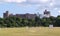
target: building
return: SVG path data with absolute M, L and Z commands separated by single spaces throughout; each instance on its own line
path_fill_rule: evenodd
M 36 16 L 36 14 L 31 14 L 27 13 L 25 14 L 17 14 L 14 16 L 18 17 L 30 19 L 34 19 Z
M 51 15 L 50 16 L 50 11 L 45 10 L 43 14 L 43 15 L 38 13 L 36 14 L 28 14 L 30 13 L 22 14 L 18 14 L 12 15 L 14 14 L 9 14 L 9 11 L 7 11 L 4 13 L 3 14 L 3 18 L 12 17 L 13 17 L 13 16 L 22 18 L 33 19 L 37 16 L 39 16 L 41 18 L 45 17 L 49 18 Z
M 9 17 L 13 17 L 13 16 L 22 18 L 33 19 L 38 15 L 35 14 L 30 14 L 28 13 L 24 14 L 20 14 L 12 15 L 14 14 L 9 14 L 9 11 L 6 11 L 6 13 L 3 13 L 3 17 L 5 18 Z
M 44 17 L 48 17 L 47 18 L 51 16 L 50 13 L 50 11 L 45 10 L 44 13 Z
M 6 11 L 6 13 L 3 13 L 3 18 L 9 17 L 9 11 Z

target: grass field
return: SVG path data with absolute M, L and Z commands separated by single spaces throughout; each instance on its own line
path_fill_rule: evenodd
M 36 28 L 32 27 L 28 28 L 29 27 L 24 27 L 20 28 L 0 28 L 0 36 L 60 36 L 60 27 L 49 28 L 47 27 L 34 27 Z

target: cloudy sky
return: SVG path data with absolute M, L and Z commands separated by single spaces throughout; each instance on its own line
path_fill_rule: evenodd
M 4 12 L 8 10 L 10 13 L 17 14 L 21 14 L 30 13 L 34 13 L 32 14 L 39 12 L 41 14 L 43 14 L 43 11 L 46 9 L 51 12 L 51 15 L 55 16 L 60 15 L 60 0 L 0 0 L 0 16 L 2 17 Z

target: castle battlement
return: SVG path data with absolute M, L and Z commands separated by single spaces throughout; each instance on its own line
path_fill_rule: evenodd
M 9 14 L 9 11 L 6 11 L 6 13 L 3 13 L 3 17 L 5 18 L 9 17 L 13 17 L 13 16 L 22 18 L 33 19 L 38 15 L 35 14 L 30 14 L 28 13 L 24 14 L 20 14 L 12 15 L 14 14 Z

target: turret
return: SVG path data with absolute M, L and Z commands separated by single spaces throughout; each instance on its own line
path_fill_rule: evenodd
M 5 18 L 9 17 L 9 11 L 6 11 L 6 13 L 3 13 L 3 18 Z
M 50 11 L 45 10 L 44 13 L 44 17 L 50 17 Z

